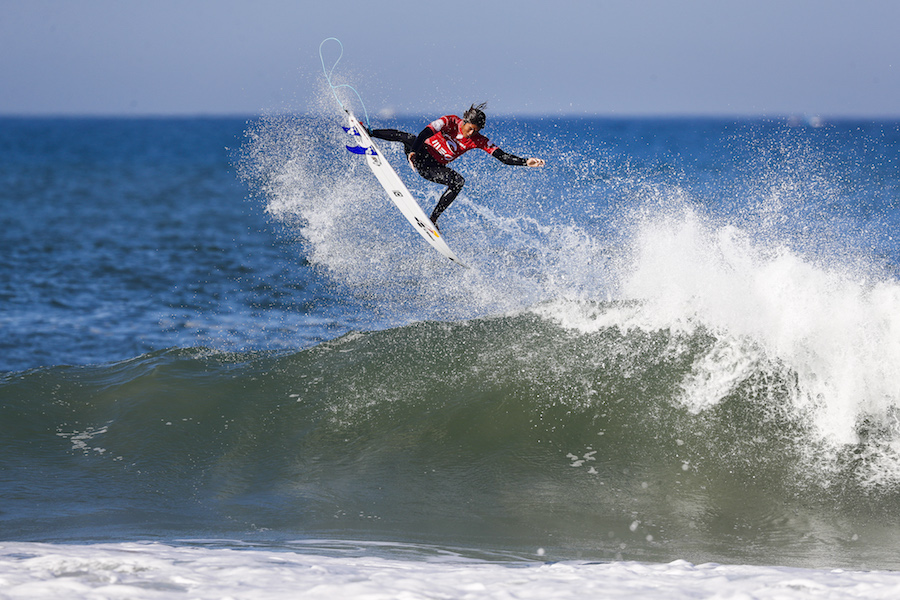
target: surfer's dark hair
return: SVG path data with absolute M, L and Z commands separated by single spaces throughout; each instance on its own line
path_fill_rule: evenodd
M 472 104 L 468 110 L 466 110 L 463 116 L 463 120 L 476 126 L 480 129 L 484 128 L 486 121 L 486 116 L 483 110 L 487 106 L 487 102 L 484 102 L 477 105 Z

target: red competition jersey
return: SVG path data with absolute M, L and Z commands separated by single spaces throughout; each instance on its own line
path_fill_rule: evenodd
M 429 126 L 438 133 L 426 139 L 425 146 L 431 156 L 441 164 L 445 165 L 457 158 L 470 149 L 480 148 L 492 155 L 499 148 L 490 143 L 489 139 L 477 132 L 469 138 L 464 138 L 460 133 L 460 125 L 464 122 L 460 117 L 453 115 L 446 115 L 432 122 Z

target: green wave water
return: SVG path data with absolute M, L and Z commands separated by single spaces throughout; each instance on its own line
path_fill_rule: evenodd
M 0 513 L 4 539 L 113 539 L 126 535 L 165 539 L 193 537 L 379 539 L 460 547 L 488 547 L 587 558 L 722 560 L 756 563 L 893 566 L 898 509 L 894 490 L 872 485 L 863 455 L 874 445 L 831 453 L 797 402 L 797 374 L 778 361 L 758 360 L 716 405 L 699 411 L 686 400 L 685 391 L 721 340 L 700 326 L 691 332 L 612 325 L 581 333 L 529 311 L 457 323 L 425 322 L 378 332 L 356 333 L 295 353 L 224 354 L 198 349 L 173 349 L 103 366 L 50 368 L 7 374 L 0 385 L 2 484 L 13 488 Z M 589 308 L 600 318 L 639 307 L 600 303 Z

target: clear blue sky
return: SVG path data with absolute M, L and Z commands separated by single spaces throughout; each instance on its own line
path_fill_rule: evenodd
M 894 0 L 476 0 L 452 0 L 440 3 L 427 0 L 246 0 L 0 0 L 0 114 L 190 114 L 256 114 L 275 111 L 304 112 L 320 107 L 323 95 L 318 45 L 326 36 L 341 38 L 346 52 L 337 73 L 351 78 L 372 113 L 389 108 L 403 114 L 434 114 L 486 99 L 494 114 L 695 115 L 745 115 L 900 116 L 900 1 Z

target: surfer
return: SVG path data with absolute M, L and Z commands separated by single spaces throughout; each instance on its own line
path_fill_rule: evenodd
M 382 129 L 369 131 L 371 137 L 402 143 L 411 167 L 424 178 L 447 187 L 430 216 L 431 221 L 436 224 L 438 217 L 455 199 L 463 187 L 466 179 L 446 165 L 470 149 L 480 148 L 507 165 L 535 167 L 543 166 L 545 161 L 538 158 L 525 159 L 505 152 L 479 133 L 486 124 L 485 103 L 470 106 L 461 118 L 455 115 L 446 115 L 430 123 L 417 136 L 394 129 Z

